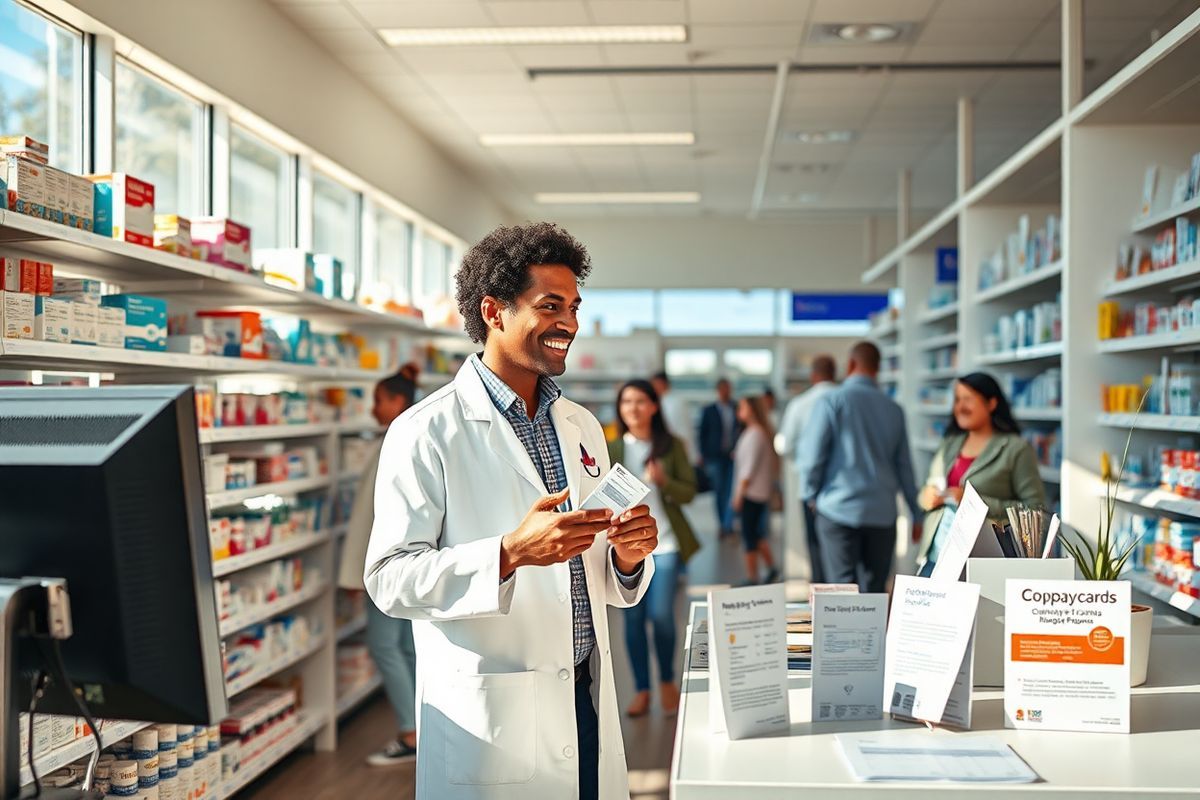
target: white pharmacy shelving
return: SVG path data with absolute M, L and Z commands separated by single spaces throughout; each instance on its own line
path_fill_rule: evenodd
M 1200 259 L 1179 263 L 1174 266 L 1134 276 L 1121 280 L 1112 279 L 1106 285 L 1104 296 L 1108 298 L 1119 297 L 1124 295 L 1145 292 L 1152 289 L 1171 288 L 1177 284 L 1191 283 L 1200 278 Z
M 1182 592 L 1158 582 L 1154 576 L 1139 570 L 1130 570 L 1122 574 L 1122 579 L 1128 579 L 1138 590 L 1179 610 L 1194 617 L 1200 617 L 1200 600 Z
M 329 434 L 337 427 L 336 423 L 312 423 L 306 424 L 258 425 L 235 426 L 200 429 L 199 438 L 201 444 L 214 444 L 289 439 L 324 436 Z
M 917 318 L 920 323 L 929 324 L 951 319 L 957 316 L 959 309 L 959 304 L 955 302 L 946 305 L 933 308 L 925 308 L 920 311 Z
M 280 736 L 279 740 L 250 762 L 239 765 L 237 772 L 222 784 L 220 795 L 221 800 L 228 800 L 301 746 L 328 724 L 329 712 L 317 710 L 303 710 L 297 714 L 291 728 Z
M 935 336 L 923 337 L 916 345 L 916 349 L 922 351 L 932 350 L 956 346 L 958 342 L 958 335 L 956 331 L 951 333 Z
M 43 777 L 61 768 L 91 755 L 97 749 L 94 737 L 89 736 L 52 750 L 34 759 L 38 776 Z M 103 746 L 107 747 L 140 731 L 153 723 L 128 721 L 106 721 L 101 724 L 100 736 Z M 33 777 L 26 759 L 26 753 L 21 753 L 20 781 L 22 786 L 32 783 Z
M 950 406 L 939 404 L 924 403 L 916 406 L 917 412 L 923 415 L 940 417 L 949 415 L 952 410 Z
M 1063 343 L 1059 341 L 1025 347 L 1020 347 L 1013 350 L 985 354 L 978 357 L 977 362 L 983 365 L 1000 365 L 1039 361 L 1060 358 L 1063 352 Z
M 328 582 L 321 580 L 289 593 L 256 608 L 250 609 L 220 622 L 220 636 L 226 638 L 250 626 L 267 620 L 317 598 L 323 594 L 328 587 Z
M 975 297 L 975 301 L 979 303 L 986 303 L 995 301 L 1005 298 L 1061 276 L 1063 269 L 1063 263 L 1059 261 L 1047 265 L 978 292 Z
M 320 651 L 327 643 L 325 636 L 314 636 L 308 645 L 284 656 L 263 667 L 259 668 L 226 682 L 226 691 L 227 697 L 231 698 L 251 688 L 261 682 L 278 674 Z
M 1168 431 L 1186 433 L 1200 433 L 1200 417 L 1172 415 L 1119 413 L 1099 414 L 1096 422 L 1101 426 L 1121 429 L 1126 431 L 1135 427 L 1140 430 Z
M 1159 212 L 1135 219 L 1132 226 L 1133 233 L 1144 233 L 1154 231 L 1174 222 L 1177 217 L 1193 214 L 1200 210 L 1200 197 L 1198 197 Z
M 960 374 L 958 369 L 953 367 L 927 370 L 918 373 L 918 377 L 925 382 L 939 382 L 952 380 Z
M 313 548 L 330 541 L 330 531 L 321 531 L 313 533 L 297 534 L 281 541 L 246 553 L 213 561 L 213 577 L 222 577 L 255 566 Z
M 336 634 L 336 641 L 340 642 L 344 641 L 365 630 L 368 623 L 367 615 L 364 613 L 348 621 L 344 624 L 338 627 Z
M 382 687 L 382 678 L 378 673 L 360 686 L 349 689 L 345 693 L 338 697 L 336 708 L 336 714 L 339 719 L 352 711 Z
M 213 492 L 207 495 L 208 504 L 210 509 L 228 508 L 240 504 L 249 499 L 269 495 L 293 495 L 325 488 L 333 481 L 328 475 L 259 484 L 243 488 Z

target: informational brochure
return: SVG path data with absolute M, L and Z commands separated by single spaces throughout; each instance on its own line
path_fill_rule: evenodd
M 813 606 L 812 703 L 812 721 L 877 720 L 883 717 L 884 652 L 887 621 L 888 596 L 884 594 L 846 594 L 824 593 L 816 595 Z
M 979 535 L 987 521 L 988 507 L 969 481 L 965 488 L 962 499 L 954 513 L 953 519 L 948 538 L 942 546 L 935 565 L 930 577 L 936 580 L 957 581 L 962 574 L 967 562 L 976 546 Z
M 1128 581 L 1097 581 L 1035 580 L 1015 578 L 1006 582 L 1005 623 L 1005 725 L 1010 728 L 1069 731 L 1129 733 L 1130 726 L 1131 593 Z
M 857 584 L 819 583 L 814 583 L 809 585 L 809 592 L 808 601 L 810 608 L 814 606 L 816 596 L 825 593 L 848 594 L 858 594 L 860 590 Z
M 1033 783 L 1039 777 L 1006 743 L 992 737 L 935 736 L 924 733 L 873 733 L 840 734 L 836 736 L 842 755 L 855 778 L 860 781 L 899 781 L 989 783 Z
M 884 688 L 885 712 L 933 723 L 942 723 L 947 704 L 956 683 L 963 682 L 969 703 L 970 679 L 962 680 L 963 661 L 969 666 L 968 647 L 971 639 L 979 596 L 979 586 L 972 584 L 900 575 L 896 577 L 886 640 Z
M 785 615 L 786 599 L 783 584 L 775 584 L 709 592 L 709 641 L 710 719 L 714 732 L 726 731 L 731 740 L 788 731 L 790 724 L 787 683 L 787 660 Z
M 620 463 L 616 463 L 579 508 L 585 510 L 596 510 L 605 508 L 618 515 L 642 503 L 652 490 L 647 486 Z

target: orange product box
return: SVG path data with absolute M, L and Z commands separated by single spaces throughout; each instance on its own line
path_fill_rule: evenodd
M 54 280 L 53 279 L 53 264 L 45 262 L 36 262 L 36 289 L 35 294 L 42 296 L 51 296 L 53 293 Z
M 226 355 L 232 355 L 233 346 L 236 342 L 237 353 L 241 358 L 266 359 L 263 338 L 261 316 L 258 312 L 216 310 L 197 312 L 196 316 L 201 319 L 213 319 L 214 334 L 220 337 L 225 343 Z
M 3 263 L 3 280 L 0 290 L 17 293 L 30 294 L 36 294 L 38 286 L 38 261 L 5 257 L 1 259 Z

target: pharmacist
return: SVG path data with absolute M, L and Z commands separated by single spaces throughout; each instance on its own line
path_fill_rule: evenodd
M 463 365 L 454 381 L 400 417 L 389 429 L 383 445 L 376 488 L 375 522 L 366 558 L 365 584 L 376 605 L 388 615 L 411 618 L 418 655 L 418 744 L 417 793 L 418 800 L 628 798 L 628 782 L 612 668 L 606 607 L 637 604 L 651 579 L 658 527 L 644 505 L 611 520 L 608 511 L 571 511 L 597 486 L 609 467 L 602 427 L 588 411 L 564 398 L 552 378 L 565 372 L 567 352 L 577 330 L 578 283 L 590 273 L 590 257 L 575 239 L 554 224 L 538 223 L 497 229 L 468 251 L 457 274 L 458 302 L 470 337 L 485 347 Z

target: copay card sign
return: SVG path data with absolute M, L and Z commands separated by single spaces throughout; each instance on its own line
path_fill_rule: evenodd
M 969 665 L 968 646 L 972 633 L 979 594 L 978 585 L 901 575 L 896 577 L 887 635 L 883 701 L 886 712 L 915 719 L 936 723 L 941 722 L 955 684 L 962 682 L 966 689 L 968 705 L 970 682 L 961 675 L 965 663 Z
M 1125 581 L 1051 581 L 1019 579 L 1007 580 L 1005 611 L 1005 725 L 1010 728 L 1073 731 L 1129 733 L 1130 727 L 1130 584 Z
M 726 731 L 731 740 L 786 731 L 790 725 L 787 684 L 786 624 L 785 615 L 786 599 L 783 584 L 709 592 L 709 642 L 710 718 L 713 732 Z
M 812 722 L 882 719 L 883 711 L 884 654 L 888 598 L 886 594 L 852 594 L 818 593 L 813 601 L 812 714 Z

